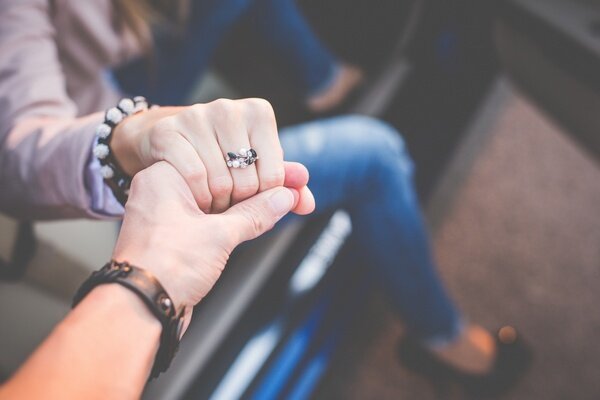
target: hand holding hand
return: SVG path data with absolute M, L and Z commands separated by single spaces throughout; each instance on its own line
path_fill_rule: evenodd
M 178 170 L 190 188 L 196 203 L 206 213 L 219 213 L 257 193 L 279 186 L 299 182 L 300 186 L 290 186 L 299 190 L 300 198 L 294 213 L 305 214 L 314 209 L 314 201 L 309 191 L 303 188 L 308 178 L 305 168 L 296 163 L 284 163 L 282 150 L 279 141 L 275 117 L 272 107 L 266 100 L 258 99 L 227 100 L 221 99 L 210 103 L 183 107 L 162 107 L 128 117 L 115 128 L 111 144 L 115 156 L 125 171 L 132 176 L 147 167 L 161 160 L 167 161 Z M 254 164 L 242 169 L 228 168 L 225 159 L 227 152 L 237 152 L 241 148 L 254 148 L 260 159 Z M 297 177 L 304 178 L 292 183 Z
M 222 272 L 231 252 L 240 243 L 257 237 L 272 228 L 275 223 L 297 205 L 299 195 L 296 190 L 279 186 L 265 191 L 235 205 L 222 214 L 207 215 L 199 209 L 188 186 L 179 173 L 167 162 L 158 162 L 134 176 L 122 228 L 112 257 L 118 261 L 127 261 L 136 266 L 147 269 L 157 277 L 178 307 L 185 306 L 190 310 L 209 292 Z

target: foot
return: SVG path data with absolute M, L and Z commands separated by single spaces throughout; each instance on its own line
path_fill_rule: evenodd
M 479 326 L 469 326 L 461 336 L 454 342 L 442 348 L 434 349 L 425 346 L 416 338 L 407 336 L 400 342 L 399 351 L 400 362 L 407 368 L 429 379 L 436 388 L 441 391 L 447 391 L 452 383 L 460 385 L 467 396 L 479 399 L 497 396 L 507 392 L 517 384 L 531 364 L 532 354 L 530 347 L 521 339 L 514 328 L 507 326 L 501 329 L 495 337 Z
M 481 327 L 476 325 L 471 325 L 453 342 L 443 347 L 432 349 L 433 354 L 442 361 L 457 369 L 466 373 L 477 374 L 484 374 L 489 372 L 492 368 L 494 364 L 496 353 L 496 342 L 494 337 L 488 331 Z
M 313 96 L 308 99 L 307 104 L 308 108 L 313 112 L 318 113 L 323 113 L 331 110 L 340 105 L 347 97 L 363 80 L 363 73 L 359 68 L 348 65 L 342 65 L 340 70 L 336 77 L 330 86 L 316 95 Z

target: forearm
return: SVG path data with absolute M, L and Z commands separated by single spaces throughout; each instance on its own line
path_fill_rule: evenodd
M 150 372 L 159 343 L 161 325 L 144 304 L 133 292 L 116 284 L 105 284 L 96 288 L 63 320 L 6 385 L 0 391 L 0 399 L 30 398 L 61 399 L 99 398 L 122 399 L 139 398 Z
M 90 194 L 85 181 L 85 170 L 90 157 L 96 127 L 102 117 L 100 113 L 81 118 L 29 118 L 18 123 L 7 135 L 0 147 L 0 183 L 3 189 L 0 193 L 0 210 L 19 218 L 40 219 L 80 217 L 100 217 L 92 212 Z
M 101 217 L 91 212 L 89 195 L 86 190 L 84 180 L 84 165 L 89 157 L 96 127 L 103 117 L 101 113 L 78 118 L 78 113 L 83 110 L 71 98 L 67 91 L 68 81 L 64 75 L 65 68 L 56 40 L 54 9 L 52 2 L 45 0 L 0 0 L 0 51 L 2 55 L 0 69 L 0 211 L 24 219 L 74 218 L 79 217 Z M 89 91 L 97 90 L 97 81 L 91 78 Z

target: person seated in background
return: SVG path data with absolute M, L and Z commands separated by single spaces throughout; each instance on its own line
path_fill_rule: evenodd
M 0 2 L 0 121 L 0 135 L 3 139 L 0 151 L 0 208 L 25 218 L 93 217 L 98 218 L 122 216 L 130 178 L 157 162 L 166 161 L 180 173 L 202 212 L 218 214 L 258 193 L 284 185 L 305 171 L 299 164 L 284 163 L 278 135 L 287 160 L 303 164 L 311 173 L 311 192 L 305 186 L 299 189 L 300 204 L 293 210 L 300 215 L 312 211 L 314 194 L 317 214 L 344 207 L 351 214 L 354 231 L 372 270 L 380 279 L 409 334 L 403 342 L 401 360 L 405 365 L 434 379 L 449 377 L 470 391 L 498 393 L 512 386 L 528 364 L 529 353 L 512 329 L 496 336 L 477 324 L 466 321 L 447 294 L 437 273 L 412 180 L 413 166 L 398 131 L 383 122 L 363 116 L 342 116 L 278 130 L 273 110 L 267 101 L 257 99 L 223 100 L 183 107 L 137 108 L 144 98 L 116 102 L 121 94 L 113 92 L 104 72 L 140 55 L 152 45 L 135 39 L 130 25 L 112 1 L 53 3 L 46 0 L 17 0 Z
M 340 105 L 344 100 L 363 80 L 362 71 L 358 68 L 338 60 L 314 33 L 293 0 L 191 0 L 187 9 L 178 8 L 174 2 L 166 0 L 153 3 L 165 12 L 154 13 L 140 1 L 117 2 L 121 14 L 132 22 L 131 26 L 138 26 L 138 36 L 149 36 L 145 23 L 135 23 L 141 19 L 160 19 L 176 26 L 169 29 L 161 29 L 155 40 L 154 53 L 149 57 L 138 58 L 116 69 L 114 74 L 123 91 L 133 95 L 143 95 L 151 101 L 158 104 L 182 105 L 189 96 L 193 84 L 207 68 L 215 50 L 224 35 L 242 18 L 251 19 L 253 28 L 291 78 L 300 95 L 304 96 L 308 108 L 315 113 L 330 111 Z M 185 20 L 184 29 L 177 21 L 183 13 Z
M 298 191 L 279 187 L 265 191 L 237 204 L 221 214 L 207 215 L 200 210 L 187 184 L 172 166 L 160 161 L 136 175 L 133 181 L 122 228 L 114 250 L 113 261 L 105 267 L 101 278 L 97 275 L 86 283 L 76 297 L 78 303 L 11 378 L 0 386 L 0 399 L 138 399 L 150 375 L 155 376 L 165 368 L 174 354 L 169 348 L 176 346 L 190 321 L 192 308 L 204 298 L 219 277 L 231 252 L 241 242 L 255 238 L 271 228 L 277 221 L 295 207 L 300 200 Z

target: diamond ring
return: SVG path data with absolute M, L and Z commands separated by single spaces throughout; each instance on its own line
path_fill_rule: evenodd
M 225 158 L 228 167 L 233 168 L 245 168 L 255 163 L 259 158 L 255 150 L 251 148 L 249 149 L 241 148 L 238 153 L 228 152 Z

